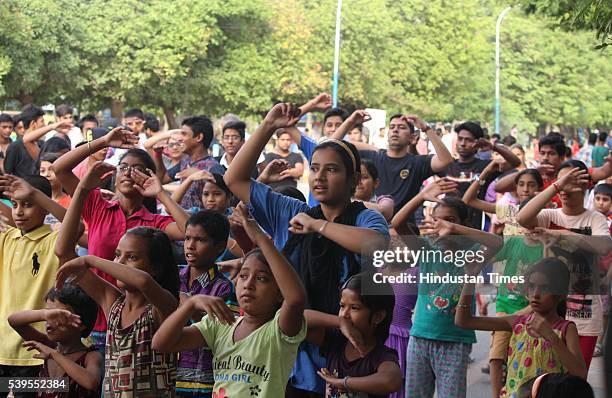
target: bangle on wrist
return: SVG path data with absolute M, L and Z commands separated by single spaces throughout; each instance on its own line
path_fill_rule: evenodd
M 328 223 L 328 222 L 326 219 L 321 226 L 318 231 L 319 234 L 322 234 L 324 230 Z
M 349 377 L 350 376 L 346 376 L 343 380 L 343 386 L 346 392 L 350 391 L 349 390 L 348 384 L 347 384 Z
M 471 304 L 457 304 L 456 307 L 459 308 L 465 308 L 467 309 L 471 308 Z

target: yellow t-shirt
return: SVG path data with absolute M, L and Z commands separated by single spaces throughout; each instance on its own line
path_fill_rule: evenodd
M 18 228 L 9 228 L 6 232 L 0 233 L 0 256 L 2 263 L 0 270 L 0 291 L 2 296 L 0 302 L 0 336 L 2 340 L 0 347 L 0 365 L 19 366 L 31 366 L 43 364 L 41 360 L 32 358 L 33 352 L 29 352 L 22 348 L 23 339 L 8 325 L 8 316 L 15 312 L 23 310 L 43 309 L 45 305 L 42 299 L 54 284 L 59 261 L 54 252 L 58 231 L 52 231 L 49 225 L 44 225 L 24 235 Z M 44 323 L 33 325 L 44 333 Z

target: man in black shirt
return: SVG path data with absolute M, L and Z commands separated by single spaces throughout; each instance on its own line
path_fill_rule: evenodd
M 32 158 L 26 149 L 23 142 L 23 137 L 19 137 L 17 140 L 10 144 L 7 150 L 4 165 L 4 169 L 6 173 L 14 175 L 18 177 L 23 177 L 29 175 L 38 174 L 38 170 L 36 170 L 36 160 Z M 24 107 L 20 117 L 25 129 L 25 133 L 36 130 L 44 126 L 44 112 L 42 109 L 32 105 Z
M 477 159 L 476 155 L 479 149 L 494 151 L 500 154 L 513 168 L 520 165 L 520 160 L 510 149 L 503 145 L 498 143 L 493 144 L 489 141 L 483 138 L 484 134 L 482 128 L 476 123 L 468 121 L 459 125 L 454 129 L 457 133 L 456 150 L 459 155 L 459 159 L 453 161 L 444 174 L 449 179 L 458 182 L 458 194 L 461 198 L 469 187 L 473 180 L 478 178 L 480 174 L 492 160 Z M 468 226 L 478 229 L 482 229 L 482 212 L 470 207 L 469 222 Z M 499 177 L 500 172 L 496 172 L 485 180 L 480 182 L 482 186 L 478 195 L 479 199 L 484 199 L 488 185 L 494 180 Z
M 450 153 L 434 130 L 416 115 L 396 115 L 391 116 L 388 137 L 388 150 L 381 150 L 371 145 L 363 143 L 354 143 L 363 159 L 370 159 L 376 166 L 379 172 L 380 184 L 376 191 L 377 195 L 391 195 L 395 203 L 395 212 L 402 208 L 408 201 L 418 193 L 424 181 L 431 176 L 444 170 L 453 160 Z M 428 137 L 436 151 L 436 155 L 414 155 L 409 152 L 410 146 L 417 140 L 415 126 L 426 132 Z M 369 115 L 362 110 L 357 110 L 335 131 L 332 137 L 336 139 L 343 139 L 344 135 L 355 125 L 363 123 L 369 119 Z
M 277 138 L 274 150 L 265 155 L 265 163 L 266 165 L 277 159 L 283 160 L 287 162 L 287 169 L 281 172 L 282 179 L 276 182 L 272 182 L 269 184 L 274 190 L 278 190 L 279 188 L 288 186 L 297 187 L 297 180 L 303 175 L 304 169 L 304 162 L 303 158 L 300 154 L 291 152 L 290 149 L 292 143 L 292 139 L 290 133 L 284 129 L 279 129 L 276 133 Z

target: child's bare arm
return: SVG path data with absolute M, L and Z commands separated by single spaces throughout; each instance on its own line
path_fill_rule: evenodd
M 85 367 L 82 367 L 66 356 L 54 350 L 50 356 L 59 366 L 63 368 L 67 375 L 78 384 L 88 390 L 93 391 L 98 389 L 101 379 L 102 368 L 103 360 L 101 354 L 97 351 L 93 351 L 88 353 L 85 360 Z
M 564 367 L 571 374 L 586 379 L 587 375 L 587 369 L 580 349 L 578 332 L 576 326 L 572 323 L 567 327 L 565 335 L 565 341 L 556 334 L 550 326 L 546 322 L 544 318 L 534 313 L 533 318 L 527 324 L 528 329 L 533 331 L 550 342 L 553 348 L 559 357 L 559 359 Z
M 85 256 L 80 258 L 82 258 L 87 267 L 93 267 L 121 281 L 127 285 L 138 290 L 144 295 L 148 302 L 152 304 L 161 316 L 162 320 L 166 318 L 177 308 L 178 304 L 177 300 L 172 294 L 157 283 L 150 274 L 145 271 L 130 267 L 94 256 Z
M 31 202 L 48 211 L 59 220 L 62 221 L 67 210 L 37 189 L 33 187 L 23 179 L 10 175 L 0 175 L 0 192 L 2 192 L 13 199 L 27 201 Z
M 153 337 L 152 344 L 153 349 L 160 352 L 179 352 L 193 350 L 207 346 L 207 344 L 198 328 L 193 325 L 184 327 L 196 311 L 205 311 L 209 316 L 213 316 L 221 322 L 230 324 L 234 320 L 233 315 L 220 297 L 207 296 L 203 295 L 196 295 L 188 299 L 173 313 L 163 322 Z
M 56 276 L 56 288 L 60 289 L 65 282 L 69 281 L 76 284 L 84 290 L 86 294 L 90 296 L 102 309 L 107 317 L 110 311 L 112 305 L 122 293 L 119 289 L 95 274 L 88 268 L 85 257 L 78 257 L 63 264 L 58 270 Z
M 306 294 L 305 289 L 299 277 L 294 269 L 283 254 L 276 249 L 273 242 L 261 229 L 255 220 L 250 217 L 249 212 L 244 204 L 239 204 L 236 208 L 235 212 L 238 219 L 241 219 L 243 227 L 251 239 L 262 251 L 264 256 L 269 264 L 270 268 L 283 297 L 283 302 L 280 310 L 279 325 L 283 333 L 288 336 L 294 336 L 298 334 L 302 327 L 304 309 L 306 301 Z
M 515 315 L 494 317 L 476 316 L 472 314 L 471 305 L 474 293 L 474 283 L 465 283 L 459 302 L 457 305 L 455 315 L 455 325 L 465 329 L 500 331 L 511 331 L 516 317 Z
M 403 376 L 398 363 L 391 361 L 384 361 L 378 367 L 376 373 L 367 376 L 357 377 L 349 377 L 345 379 L 341 379 L 331 376 L 327 370 L 319 371 L 318 374 L 328 383 L 339 389 L 348 389 L 348 391 L 362 392 L 367 394 L 380 395 L 378 394 L 387 395 L 401 390 Z
M 30 325 L 33 323 L 42 322 L 46 321 L 45 310 L 24 310 L 11 314 L 8 318 L 9 325 L 22 337 L 24 341 L 36 341 L 44 344 L 48 346 L 55 346 L 55 343 L 48 339 L 47 335 L 39 331 Z

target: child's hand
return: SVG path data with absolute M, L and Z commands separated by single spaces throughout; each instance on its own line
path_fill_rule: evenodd
M 493 150 L 494 146 L 490 141 L 484 138 L 481 138 L 477 140 L 474 147 L 483 151 L 489 151 Z
M 202 180 L 214 183 L 216 183 L 213 174 L 208 171 L 204 170 L 200 170 L 190 175 L 186 179 L 192 182 L 195 181 L 200 181 Z
M 421 192 L 423 199 L 427 201 L 442 203 L 442 200 L 437 197 L 441 195 L 456 192 L 458 184 L 455 182 L 444 178 L 433 182 L 427 185 Z
M 349 116 L 350 126 L 354 126 L 365 123 L 371 120 L 371 115 L 364 110 L 356 110 Z
M 44 317 L 46 321 L 50 324 L 55 327 L 59 327 L 65 325 L 69 325 L 75 327 L 81 327 L 81 321 L 80 316 L 69 311 L 61 309 L 45 309 L 44 312 Z
M 23 347 L 27 347 L 27 351 L 37 350 L 39 352 L 32 357 L 38 359 L 47 360 L 51 358 L 52 354 L 57 352 L 56 350 L 49 347 L 39 342 L 35 341 L 27 341 L 23 343 Z
M 558 179 L 556 183 L 560 190 L 567 192 L 582 192 L 583 190 L 582 186 L 589 183 L 590 178 L 587 171 L 579 168 L 573 168 L 566 174 L 562 177 Z
M 73 283 L 77 283 L 87 270 L 88 267 L 86 263 L 85 257 L 78 257 L 74 259 L 67 262 L 59 268 L 56 274 L 56 289 L 61 289 L 66 282 Z
M 534 312 L 528 318 L 526 324 L 528 334 L 534 337 L 541 337 L 549 341 L 553 338 L 555 334 L 552 328 L 548 322 L 539 314 Z
M 186 179 L 192 175 L 199 172 L 201 170 L 192 166 L 181 171 L 176 174 L 176 177 L 182 180 L 184 180 Z
M 537 241 L 541 242 L 547 249 L 551 247 L 556 245 L 559 241 L 561 237 L 560 231 L 556 230 L 552 230 L 540 227 L 536 227 L 533 229 L 533 233 L 529 234 L 529 238 L 530 237 Z
M 233 313 L 225 303 L 225 301 L 219 297 L 203 295 L 195 295 L 189 299 L 194 310 L 205 312 L 207 314 L 213 319 L 217 319 L 221 324 L 232 324 L 235 320 Z
M 332 387 L 337 389 L 339 393 L 340 392 L 344 392 L 343 379 L 338 378 L 331 374 L 331 373 L 327 368 L 323 368 L 319 371 L 317 371 L 317 374 L 328 384 Z
M 241 202 L 237 206 L 232 214 L 234 222 L 242 227 L 245 231 L 250 239 L 254 242 L 256 242 L 258 237 L 262 236 L 264 234 L 259 225 L 251 216 L 249 211 L 246 205 Z
M 544 164 L 542 163 L 536 167 L 536 169 L 542 176 L 547 175 L 553 175 L 555 172 L 555 168 L 553 165 L 549 164 Z
M 435 220 L 431 219 L 425 219 L 423 224 L 419 225 L 422 235 L 431 235 L 438 236 L 439 238 L 450 235 L 454 231 L 453 223 L 440 219 Z
M 277 182 L 283 179 L 282 173 L 289 168 L 289 163 L 285 160 L 280 159 L 276 159 L 268 163 L 258 178 L 265 183 L 270 183 Z
M 148 175 L 138 170 L 133 169 L 131 172 L 131 176 L 135 183 L 134 187 L 142 196 L 147 197 L 155 197 L 160 194 L 163 190 L 161 182 L 157 176 L 149 169 L 145 170 L 150 174 Z
M 290 224 L 289 231 L 293 233 L 300 234 L 306 234 L 311 233 L 318 232 L 316 225 L 317 220 L 311 217 L 305 213 L 299 213 L 290 220 Z
M 115 128 L 109 132 L 104 136 L 104 141 L 107 147 L 130 149 L 135 148 L 139 141 L 139 137 L 133 131 L 126 130 L 124 126 L 120 126 Z
M 28 183 L 24 180 L 15 176 L 6 174 L 8 175 L 0 175 L 0 190 L 4 195 L 13 199 L 20 200 L 29 200 L 33 196 L 34 192 L 34 188 Z
M 230 260 L 224 261 L 217 263 L 219 270 L 223 273 L 229 274 L 230 280 L 234 280 L 234 279 L 240 271 L 242 266 L 242 259 L 234 259 Z
M 112 177 L 115 171 L 115 167 L 109 164 L 104 162 L 99 161 L 94 163 L 87 173 L 79 183 L 79 187 L 86 190 L 92 190 L 101 186 L 110 178 Z
M 266 122 L 270 128 L 275 129 L 291 126 L 295 125 L 299 120 L 301 116 L 301 110 L 295 104 L 289 103 L 278 103 L 269 111 L 264 120 L 265 124 Z
M 362 358 L 366 356 L 367 352 L 364 339 L 360 331 L 353 325 L 351 321 L 345 318 L 340 318 L 340 331 L 357 350 Z

